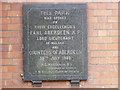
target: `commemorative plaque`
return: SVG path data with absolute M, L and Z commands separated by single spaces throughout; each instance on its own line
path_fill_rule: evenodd
M 87 21 L 86 4 L 25 4 L 23 8 L 23 14 L 24 40 L 24 81 L 32 81 L 34 85 L 38 85 L 43 82 L 41 81 L 48 80 L 70 80 L 73 84 L 77 83 L 81 80 L 87 80 L 87 70 L 88 66 L 87 62 Z

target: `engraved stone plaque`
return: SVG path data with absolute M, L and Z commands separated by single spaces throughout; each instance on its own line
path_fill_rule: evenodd
M 88 66 L 87 55 L 87 21 L 86 4 L 25 4 L 23 8 L 23 14 L 24 40 L 24 80 L 27 81 L 49 80 L 86 80 L 87 78 L 87 70 Z

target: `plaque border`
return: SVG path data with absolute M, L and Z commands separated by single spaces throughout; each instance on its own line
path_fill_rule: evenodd
M 85 10 L 84 12 L 85 16 L 82 15 L 81 13 L 81 15 L 84 17 L 86 17 L 86 18 L 85 22 L 85 24 L 81 23 L 82 25 L 81 24 L 82 28 L 82 43 L 83 41 L 82 46 L 83 47 L 84 45 L 85 48 L 82 48 L 82 62 L 84 65 L 84 67 L 82 67 L 82 70 L 84 75 L 83 77 L 81 76 L 82 77 L 78 79 L 81 80 L 87 80 L 88 76 L 87 78 L 88 70 L 87 72 L 88 68 L 88 63 L 86 63 L 86 66 L 84 63 L 87 62 L 88 62 L 88 53 L 85 51 L 87 51 L 87 47 L 88 47 L 87 44 L 87 27 L 86 28 L 85 25 L 87 26 L 87 9 L 87 4 L 72 4 L 66 3 L 68 4 L 64 3 L 63 4 L 61 3 L 59 4 L 50 4 L 51 6 L 54 5 L 62 5 L 64 4 L 65 6 L 68 5 L 66 6 L 70 5 L 74 5 L 72 6 L 77 5 L 74 7 L 76 7 L 75 9 L 81 9 L 79 10 L 83 12 L 83 10 Z M 24 44 L 24 47 L 27 47 L 25 46 L 30 44 L 25 44 L 27 40 L 27 42 L 29 41 L 29 37 L 28 33 L 29 29 L 27 28 L 29 28 L 27 23 L 29 23 L 29 22 L 25 22 L 25 20 L 27 21 L 28 18 L 26 13 L 29 13 L 32 9 L 36 9 L 37 8 L 32 8 L 33 6 L 41 8 L 39 9 L 43 9 L 43 8 L 42 6 L 45 6 L 49 4 L 44 4 L 42 5 L 41 3 L 39 4 L 38 5 L 38 6 L 37 5 L 38 4 L 25 4 L 24 5 L 23 11 L 24 10 L 23 16 L 24 14 L 23 22 L 25 25 L 23 26 L 24 38 L 23 37 L 24 41 L 23 40 Z M 30 78 L 33 78 L 25 73 L 28 73 L 27 69 L 26 71 L 28 65 L 26 65 L 26 62 L 28 62 L 29 56 L 26 56 L 26 54 L 29 54 L 25 52 L 30 49 L 29 48 L 30 47 L 24 48 L 24 70 L 25 76 L 24 81 L 28 81 L 35 80 Z M 63 80 L 61 79 L 42 79 L 45 80 Z M 83 25 L 84 27 L 86 32 L 86 33 L 83 34 Z M 26 11 L 25 12 L 26 7 L 30 10 Z M 63 79 L 66 80 L 72 80 L 72 78 L 70 79 Z M 82 19 L 82 23 L 84 21 L 83 19 L 85 19 L 85 18 L 83 18 Z M 57 8 L 60 9 L 65 9 L 63 8 L 59 7 L 61 8 Z M 55 7 L 51 9 L 56 9 Z M 80 6 L 83 5 L 84 5 L 84 7 Z M 84 41 L 83 40 L 86 40 L 86 42 Z M 24 26 L 27 25 L 27 27 Z M 27 34 L 28 36 L 28 37 L 26 36 Z M 47 7 L 46 9 L 48 9 Z M 79 5 L 79 8 L 78 7 Z

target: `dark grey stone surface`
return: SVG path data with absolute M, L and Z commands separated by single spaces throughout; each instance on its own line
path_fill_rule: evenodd
M 25 81 L 46 80 L 86 80 L 87 78 L 88 67 L 87 54 L 87 15 L 86 11 L 87 7 L 86 4 L 25 4 L 23 8 L 23 15 L 24 41 L 24 79 Z

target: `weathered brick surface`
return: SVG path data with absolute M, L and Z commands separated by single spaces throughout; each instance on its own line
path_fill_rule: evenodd
M 99 3 L 101 1 L 101 0 L 85 0 L 83 1 L 79 0 L 75 0 L 75 2 L 92 2 L 90 3 L 87 3 L 88 7 L 87 11 L 88 15 L 88 64 L 88 80 L 86 81 L 81 81 L 81 88 L 117 88 L 118 86 L 118 35 L 118 3 L 114 3 L 118 0 L 113 0 L 114 2 L 113 4 L 112 2 L 106 3 Z M 2 14 L 0 17 L 2 20 L 2 22 L 0 22 L 0 27 L 2 27 L 2 31 L 0 31 L 0 36 L 1 34 L 0 41 L 0 50 L 0 54 L 2 54 L 2 65 L 4 66 L 0 66 L 1 69 L 2 67 L 3 73 L 1 73 L 3 81 L 0 80 L 0 82 L 3 86 L 4 87 L 32 87 L 31 82 L 23 82 L 20 76 L 21 73 L 23 73 L 23 57 L 22 46 L 23 40 L 22 42 L 23 37 L 22 30 L 23 32 L 22 25 L 22 10 L 23 2 L 17 3 L 13 3 L 20 0 L 10 0 L 14 2 L 12 3 L 2 3 L 2 9 L 0 7 L 0 10 L 2 10 Z M 56 82 L 52 81 L 54 82 L 43 82 L 43 87 L 50 88 L 69 88 L 70 86 L 70 82 L 68 81 L 60 81 Z M 48 0 L 44 1 L 47 2 L 51 2 Z M 71 2 L 74 0 L 70 0 L 69 2 Z M 97 3 L 91 3 L 96 1 Z M 69 1 L 64 1 L 64 2 L 68 2 Z M 64 0 L 60 1 L 61 2 Z
M 22 25 L 20 24 L 8 24 L 7 26 L 7 30 L 21 30 L 22 29 Z
M 9 51 L 7 52 L 16 51 L 22 51 L 22 45 L 0 45 L 1 46 L 2 46 L 1 52 L 2 51 Z

